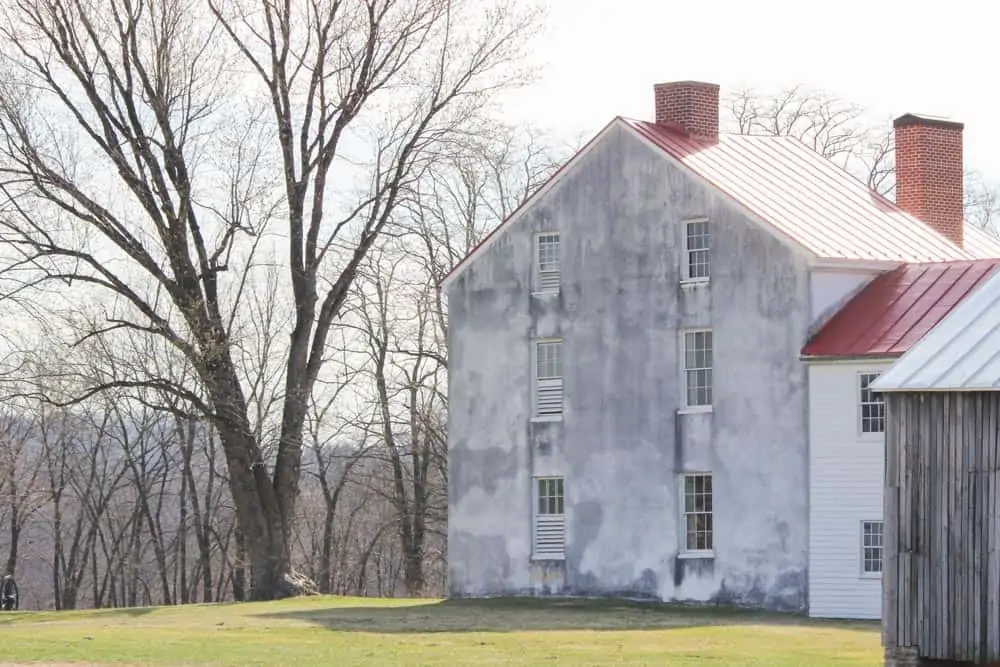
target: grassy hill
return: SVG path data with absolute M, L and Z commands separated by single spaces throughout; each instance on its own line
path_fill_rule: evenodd
M 51 613 L 0 613 L 0 665 L 28 664 L 153 665 L 393 665 L 666 665 L 681 667 L 697 665 L 754 666 L 872 666 L 882 664 L 878 627 L 870 623 L 817 622 L 799 618 L 746 612 L 680 609 L 672 606 L 606 601 L 508 600 L 465 601 L 397 600 L 321 597 L 266 603 L 215 605 Z

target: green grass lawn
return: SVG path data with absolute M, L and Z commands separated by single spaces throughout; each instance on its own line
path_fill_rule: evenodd
M 879 626 L 871 623 L 817 622 L 795 617 L 734 611 L 680 609 L 673 606 L 612 601 L 506 600 L 465 601 L 399 600 L 320 597 L 275 602 L 52 613 L 0 613 L 0 665 L 28 664 L 155 665 L 345 665 L 649 665 L 683 667 L 691 665 L 808 667 L 881 665 Z

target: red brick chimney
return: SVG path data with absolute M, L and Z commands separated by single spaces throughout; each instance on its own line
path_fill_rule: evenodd
M 674 124 L 678 125 L 691 135 L 705 138 L 716 139 L 719 133 L 719 85 L 694 81 L 679 81 L 666 83 L 654 84 L 655 110 L 655 123 L 665 125 Z
M 963 156 L 963 124 L 935 117 L 906 114 L 894 120 L 896 179 L 896 202 L 899 207 L 927 224 L 960 247 L 963 246 L 964 227 Z

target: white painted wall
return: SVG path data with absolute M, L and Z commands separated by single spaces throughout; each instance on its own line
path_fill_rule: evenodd
M 861 574 L 861 526 L 863 521 L 881 520 L 883 512 L 884 438 L 883 434 L 861 434 L 859 396 L 859 375 L 864 372 L 881 372 L 890 365 L 891 359 L 863 363 L 814 363 L 809 365 L 809 499 L 810 505 L 809 538 L 809 615 L 816 617 L 875 619 L 881 618 L 881 578 Z
M 813 329 L 835 313 L 847 300 L 853 296 L 878 273 L 872 271 L 815 269 L 810 271 L 810 296 L 811 304 L 810 321 Z

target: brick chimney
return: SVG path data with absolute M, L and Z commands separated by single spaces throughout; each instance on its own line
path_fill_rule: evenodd
M 896 179 L 896 202 L 899 207 L 927 224 L 960 247 L 963 246 L 964 227 L 963 156 L 963 124 L 935 117 L 906 114 L 894 120 Z
M 716 139 L 719 133 L 719 85 L 694 81 L 679 81 L 666 83 L 654 84 L 655 110 L 655 119 L 657 124 L 667 125 L 674 124 L 678 125 L 691 135 L 705 138 Z

